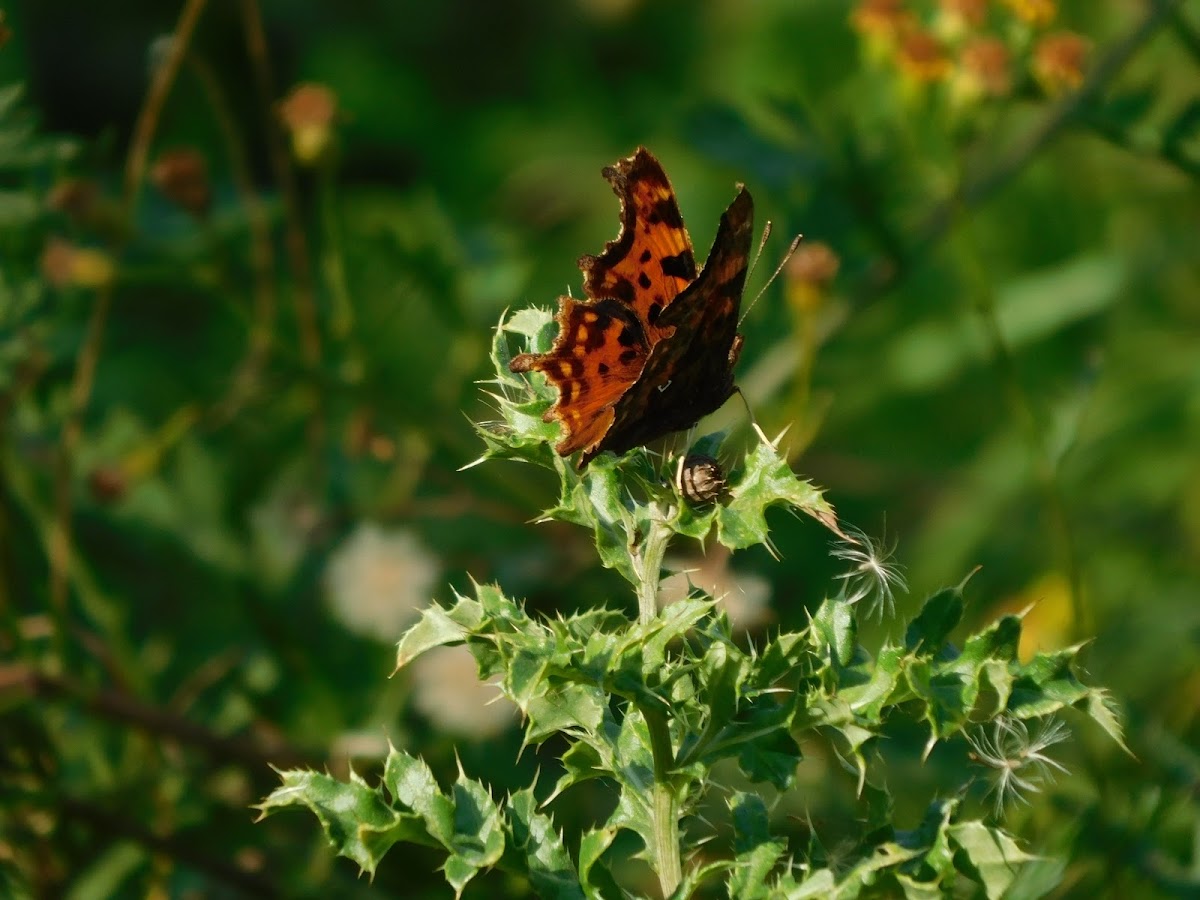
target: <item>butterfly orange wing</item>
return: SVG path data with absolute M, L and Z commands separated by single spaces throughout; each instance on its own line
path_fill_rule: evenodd
M 613 298 L 629 306 L 642 321 L 650 347 L 671 331 L 658 325 L 658 320 L 664 309 L 696 278 L 697 270 L 693 248 L 680 213 L 674 192 L 660 163 L 648 150 L 641 146 L 634 154 L 602 172 L 621 201 L 621 229 L 617 238 L 609 242 L 601 254 L 582 256 L 578 263 L 584 275 L 584 292 L 591 299 Z

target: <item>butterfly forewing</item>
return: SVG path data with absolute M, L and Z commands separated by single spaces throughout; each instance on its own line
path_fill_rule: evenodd
M 737 333 L 738 314 L 745 281 L 752 238 L 753 206 L 751 196 L 743 189 L 721 218 L 719 229 L 703 271 L 662 315 L 662 325 L 673 328 L 673 333 L 653 346 L 637 380 L 617 401 L 613 421 L 600 443 L 584 453 L 585 462 L 604 449 L 621 453 L 668 433 L 687 428 L 721 406 L 734 390 L 733 368 L 740 343 Z
M 696 277 L 695 257 L 672 187 L 658 160 L 643 147 L 633 155 L 602 171 L 621 201 L 621 231 L 599 256 L 580 257 L 579 264 L 584 274 L 584 292 L 592 299 L 614 298 L 630 306 L 641 319 L 651 346 L 670 332 L 658 325 L 659 316 Z

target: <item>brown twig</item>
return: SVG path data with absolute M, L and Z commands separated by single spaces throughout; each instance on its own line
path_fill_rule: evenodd
M 192 52 L 187 60 L 205 94 L 226 146 L 233 184 L 245 213 L 250 236 L 250 256 L 254 279 L 254 312 L 247 349 L 233 376 L 227 397 L 216 406 L 217 417 L 224 421 L 233 417 L 253 387 L 273 343 L 277 303 L 274 282 L 274 258 L 268 217 L 263 203 L 255 186 L 243 139 L 219 81 L 206 61 Z
M 82 432 L 82 419 L 91 395 L 114 290 L 111 285 L 100 290 L 93 304 L 83 343 L 78 354 L 55 469 L 55 510 L 49 545 L 50 607 L 58 620 L 57 641 L 65 640 L 69 566 L 72 550 L 72 484 L 75 455 Z M 176 78 L 207 0 L 187 0 L 174 30 L 169 54 L 155 72 L 146 98 L 134 127 L 126 162 L 122 202 L 126 220 L 133 220 L 151 143 L 172 85 Z
M 79 682 L 61 675 L 42 672 L 18 663 L 0 670 L 0 694 L 17 690 L 32 698 L 70 701 L 78 704 L 88 712 L 99 717 L 132 726 L 155 736 L 200 750 L 216 763 L 237 763 L 256 770 L 271 765 L 283 767 L 316 767 L 323 762 L 322 754 L 300 749 L 281 741 L 264 741 L 216 734 L 203 726 L 167 710 L 146 704 L 127 694 L 112 690 L 94 690 Z
M 173 33 L 168 53 L 154 73 L 148 94 L 135 124 L 126 161 L 123 200 L 126 213 L 131 216 L 136 209 L 137 200 L 144 177 L 150 147 L 168 96 L 187 54 L 198 20 L 208 0 L 186 0 Z
M 321 342 L 307 241 L 302 220 L 297 184 L 291 161 L 274 108 L 276 97 L 264 28 L 257 0 L 241 0 L 240 4 L 248 54 L 253 68 L 256 87 L 265 115 L 267 149 L 271 166 L 282 195 L 286 224 L 286 244 L 295 287 L 294 298 L 304 360 L 314 372 L 321 359 Z

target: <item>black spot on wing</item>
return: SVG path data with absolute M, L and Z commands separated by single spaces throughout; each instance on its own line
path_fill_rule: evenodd
M 683 220 L 675 202 L 671 197 L 658 201 L 650 215 L 651 221 L 659 221 L 675 228 L 683 228 Z
M 636 292 L 633 284 L 627 279 L 622 277 L 617 279 L 610 285 L 605 286 L 601 289 L 608 295 L 629 304 L 633 303 Z
M 644 271 L 638 274 L 638 284 L 644 289 L 650 289 L 652 281 Z
M 695 278 L 696 274 L 694 256 L 691 250 L 685 250 L 676 255 L 664 257 L 660 264 L 664 274 L 670 276 L 689 281 Z

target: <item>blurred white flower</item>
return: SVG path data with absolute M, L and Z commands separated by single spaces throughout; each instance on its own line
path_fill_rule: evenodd
M 697 557 L 667 559 L 664 566 L 675 573 L 663 579 L 659 589 L 659 607 L 686 598 L 693 587 L 702 590 L 719 601 L 734 629 L 749 630 L 766 624 L 773 620 L 770 604 L 771 587 L 767 580 L 755 574 L 735 571 L 730 564 L 732 553 L 725 547 L 718 545 L 705 555 Z
M 293 576 L 298 565 L 311 548 L 314 535 L 322 525 L 321 510 L 314 498 L 310 487 L 312 480 L 306 465 L 294 465 L 282 471 L 261 501 L 250 510 L 249 522 L 256 573 L 271 587 L 278 588 Z
M 415 620 L 429 601 L 439 574 L 438 561 L 409 530 L 386 531 L 375 524 L 360 524 L 332 555 L 326 573 L 327 594 L 334 614 L 351 632 L 386 642 L 396 641 L 407 625 Z
M 505 730 L 515 718 L 516 706 L 502 695 L 495 682 L 484 682 L 479 679 L 475 660 L 466 646 L 438 647 L 423 654 L 410 665 L 414 706 L 440 729 L 456 735 L 478 739 L 491 737 Z

